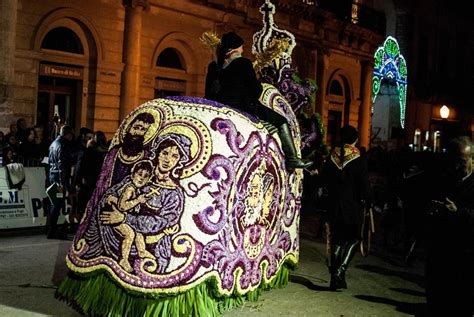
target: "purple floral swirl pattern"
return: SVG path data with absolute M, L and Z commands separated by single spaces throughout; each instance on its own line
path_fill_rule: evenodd
M 262 124 L 248 115 L 221 104 L 200 98 L 186 97 L 171 97 L 150 101 L 135 109 L 119 127 L 105 160 L 97 186 L 67 257 L 68 269 L 80 274 L 104 270 L 123 288 L 137 292 L 169 295 L 184 292 L 209 279 L 216 279 L 217 294 L 228 295 L 236 291 L 243 294 L 274 278 L 285 262 L 297 263 L 299 250 L 298 245 L 299 198 L 301 194 L 302 172 L 289 173 L 285 170 L 280 141 L 266 131 Z M 267 85 L 263 101 L 287 117 L 292 124 L 294 136 L 298 136 L 299 131 L 291 108 L 277 90 Z
M 282 164 L 282 154 L 275 139 L 269 135 L 264 139 L 259 135 L 251 133 L 245 143 L 239 136 L 235 126 L 230 122 L 218 118 L 213 121 L 212 127 L 225 135 L 229 146 L 235 155 L 229 158 L 217 157 L 211 157 L 209 163 L 215 166 L 225 166 L 231 164 L 234 168 L 231 175 L 235 174 L 234 183 L 222 181 L 220 195 L 216 196 L 216 201 L 227 202 L 228 218 L 219 237 L 204 247 L 203 264 L 216 268 L 221 273 L 221 286 L 226 292 L 230 292 L 236 287 L 243 292 L 257 287 L 261 283 L 263 273 L 266 279 L 270 279 L 275 275 L 291 245 L 289 234 L 282 227 L 288 227 L 288 223 L 281 223 L 283 211 L 287 208 L 286 203 L 280 203 L 284 194 L 290 189 Z M 238 281 L 234 280 L 237 268 L 240 273 Z M 261 269 L 264 262 L 266 263 L 266 273 Z M 208 230 L 204 227 L 200 227 L 203 231 Z
M 218 180 L 218 190 L 212 193 L 214 200 L 214 209 L 207 209 L 194 216 L 195 221 L 202 232 L 215 232 L 219 229 L 218 237 L 204 246 L 202 264 L 219 272 L 219 289 L 224 294 L 229 294 L 234 290 L 243 293 L 256 288 L 264 280 L 269 281 L 273 278 L 284 261 L 290 259 L 296 262 L 298 255 L 298 246 L 297 229 L 299 218 L 300 198 L 302 186 L 300 173 L 287 173 L 283 164 L 284 159 L 278 141 L 273 136 L 256 131 L 248 132 L 247 137 L 243 136 L 239 127 L 231 120 L 218 117 L 211 122 L 211 128 L 222 135 L 232 155 L 212 155 L 204 171 L 209 179 Z M 266 84 L 261 99 L 266 105 L 285 115 L 295 128 L 295 136 L 299 132 L 292 109 L 275 89 Z M 209 219 L 212 214 L 217 221 L 213 221 Z M 224 217 L 215 217 L 216 213 Z

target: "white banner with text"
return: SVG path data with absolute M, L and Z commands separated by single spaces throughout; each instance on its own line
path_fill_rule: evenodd
M 16 189 L 9 189 L 5 167 L 0 167 L 0 229 L 6 229 L 32 227 L 43 226 L 46 224 L 46 211 L 43 205 L 43 200 L 46 196 L 45 187 L 45 182 L 46 176 L 44 167 L 29 167 L 25 168 L 25 181 L 20 190 Z

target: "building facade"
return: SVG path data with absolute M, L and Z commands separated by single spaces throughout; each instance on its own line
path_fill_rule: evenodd
M 245 40 L 245 55 L 252 59 L 250 50 L 252 35 L 262 27 L 262 15 L 258 10 L 264 1 L 184 0 L 103 0 L 99 1 L 71 0 L 66 4 L 62 1 L 1 0 L 0 58 L 2 65 L 0 73 L 0 129 L 6 131 L 11 123 L 21 117 L 26 119 L 29 125 L 46 125 L 55 120 L 66 122 L 76 128 L 85 127 L 113 134 L 121 121 L 132 109 L 147 100 L 168 95 L 203 96 L 207 66 L 213 55 L 199 40 L 203 32 L 211 30 L 219 34 L 232 30 L 238 32 Z M 294 52 L 293 62 L 302 77 L 316 79 L 319 88 L 313 111 L 321 113 L 330 139 L 334 137 L 341 126 L 346 123 L 361 127 L 367 138 L 370 128 L 371 64 L 375 48 L 383 42 L 383 35 L 378 24 L 376 29 L 364 25 L 365 20 L 351 21 L 347 14 L 351 9 L 340 11 L 324 1 L 317 7 L 313 1 L 287 0 L 278 2 L 275 21 L 278 26 L 294 33 L 298 44 Z
M 406 125 L 402 134 L 405 142 L 413 145 L 414 150 L 428 150 L 441 151 L 448 139 L 455 135 L 462 134 L 474 137 L 473 112 L 471 93 L 474 88 L 474 33 L 474 12 L 468 8 L 454 1 L 442 0 L 431 1 L 425 0 L 395 0 L 391 1 L 373 0 L 371 4 L 374 8 L 383 12 L 386 17 L 386 35 L 394 36 L 400 45 L 401 52 L 406 59 L 408 71 L 408 82 L 406 106 Z M 450 109 L 448 118 L 442 119 L 440 111 L 444 104 Z M 389 88 L 386 94 L 390 95 Z
M 460 134 L 474 136 L 472 92 L 474 88 L 474 12 L 456 2 L 444 0 L 433 1 L 419 0 L 412 3 L 407 1 L 403 4 L 404 10 L 404 18 L 407 22 L 407 49 L 406 53 L 411 66 L 411 71 L 408 100 L 407 117 L 409 124 L 406 129 L 407 141 L 414 144 L 415 148 L 419 150 L 427 149 L 442 151 L 450 137 Z M 440 111 L 444 104 L 450 109 L 448 118 L 442 119 Z

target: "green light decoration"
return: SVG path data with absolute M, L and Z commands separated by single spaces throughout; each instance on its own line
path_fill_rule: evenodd
M 376 52 L 374 56 L 375 59 L 374 64 L 374 68 L 376 69 L 380 68 L 382 64 L 382 60 L 384 53 L 384 51 L 382 47 L 379 47 Z
M 375 100 L 375 98 L 378 94 L 380 90 L 381 84 L 381 78 L 379 77 L 375 77 L 374 75 L 372 85 L 373 92 L 373 96 L 371 110 L 372 114 L 374 112 L 374 108 L 373 107 Z
M 402 105 L 406 105 L 406 85 L 402 85 L 398 83 L 397 82 L 397 86 L 399 94 L 400 113 L 400 118 L 402 126 L 403 128 L 404 126 L 405 110 L 405 106 L 402 107 Z
M 399 72 L 402 78 L 405 80 L 407 79 L 407 68 L 405 58 L 401 55 L 400 54 L 399 61 Z
M 400 53 L 399 45 L 396 39 L 389 35 L 384 42 L 384 45 L 377 49 L 374 55 L 374 65 L 372 91 L 372 114 L 374 110 L 373 106 L 380 89 L 381 85 L 384 78 L 390 79 L 396 82 L 399 95 L 400 113 L 400 119 L 401 127 L 404 128 L 405 122 L 406 95 L 407 89 L 407 67 L 405 58 Z
M 398 57 L 399 53 L 399 47 L 397 42 L 395 39 L 395 38 L 388 36 L 384 44 L 385 51 L 394 58 Z
M 373 92 L 376 94 L 378 94 L 380 90 L 381 82 L 381 78 L 377 77 L 378 78 L 374 78 L 373 83 Z

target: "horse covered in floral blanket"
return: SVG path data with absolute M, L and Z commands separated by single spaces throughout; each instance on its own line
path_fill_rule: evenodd
M 288 172 L 285 168 L 284 158 L 279 137 L 270 133 L 258 119 L 219 103 L 196 97 L 168 97 L 147 102 L 137 108 L 124 120 L 113 138 L 96 187 L 66 259 L 70 273 L 58 289 L 57 296 L 75 304 L 85 313 L 91 315 L 192 315 L 213 316 L 225 309 L 241 305 L 245 299 L 257 299 L 261 290 L 284 285 L 288 282 L 288 269 L 297 264 L 299 252 L 299 213 L 302 190 L 302 170 Z M 283 94 L 270 84 L 264 84 L 260 101 L 286 117 L 291 126 L 296 148 L 301 145 L 299 127 L 292 107 Z M 278 55 L 271 58 L 271 64 L 260 64 L 262 78 L 271 79 L 274 84 L 287 80 L 291 49 L 287 41 Z M 272 25 L 271 32 L 284 32 Z

